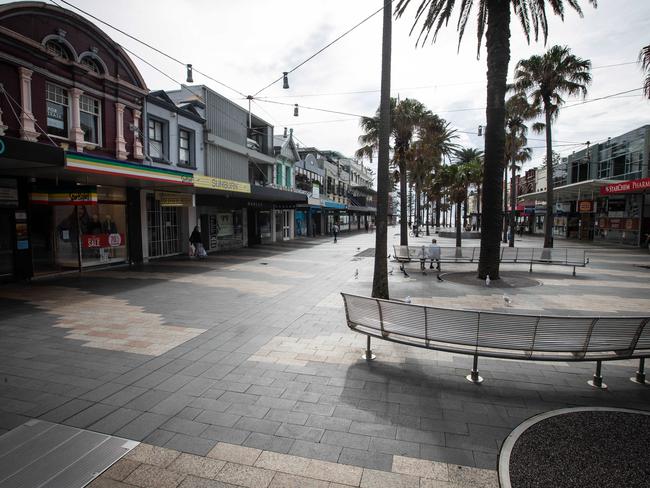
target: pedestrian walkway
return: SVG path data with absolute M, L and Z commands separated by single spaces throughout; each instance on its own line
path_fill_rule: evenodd
M 480 387 L 463 379 L 472 365 L 469 357 L 373 341 L 377 360 L 370 364 L 360 359 L 365 339 L 347 330 L 340 291 L 370 295 L 373 267 L 374 234 L 342 235 L 337 244 L 325 239 L 308 239 L 211 255 L 207 260 L 163 259 L 139 267 L 110 269 L 25 284 L 0 285 L 0 433 L 35 418 L 138 441 L 183 453 L 205 457 L 220 443 L 360 468 L 394 474 L 396 459 L 405 458 L 494 470 L 500 445 L 515 426 L 530 416 L 553 409 L 572 406 L 600 405 L 648 409 L 650 390 L 629 381 L 637 365 L 633 362 L 610 362 L 602 367 L 608 391 L 593 390 L 586 383 L 593 373 L 593 363 L 535 363 L 482 358 L 480 368 L 485 381 Z M 650 307 L 648 284 L 650 255 L 641 250 L 592 247 L 590 265 L 574 278 L 563 268 L 541 267 L 529 276 L 542 286 L 509 290 L 511 305 L 505 304 L 502 291 L 483 286 L 438 281 L 435 274 L 403 276 L 394 262 L 387 265 L 395 271 L 389 278 L 391 297 L 447 307 L 540 313 L 601 314 L 645 313 Z M 471 271 L 476 265 L 447 265 L 447 272 Z M 391 227 L 390 244 L 399 242 L 398 227 Z M 524 240 L 517 245 L 538 245 L 537 240 Z M 503 267 L 506 272 L 525 271 L 518 267 Z M 438 239 L 442 245 L 453 245 L 453 240 Z M 421 237 L 410 242 L 426 242 L 432 237 Z

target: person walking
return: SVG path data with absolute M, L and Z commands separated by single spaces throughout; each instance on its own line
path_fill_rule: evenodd
M 189 239 L 190 244 L 194 246 L 195 252 L 194 250 L 194 255 L 200 258 L 204 258 L 208 256 L 203 246 L 201 234 L 197 225 L 195 227 Z
M 369 223 L 367 219 L 365 221 L 365 230 L 367 234 L 369 230 Z
M 334 237 L 334 243 L 337 243 L 337 239 L 340 228 L 339 227 L 338 222 L 335 222 L 332 228 L 333 233 Z

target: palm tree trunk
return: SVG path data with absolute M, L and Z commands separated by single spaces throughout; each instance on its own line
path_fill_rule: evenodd
M 462 246 L 462 239 L 461 216 L 461 203 L 459 200 L 456 204 L 455 218 L 456 232 L 456 247 L 458 248 Z
M 430 236 L 429 222 L 430 214 L 429 215 L 430 209 L 430 203 L 431 203 L 428 195 L 425 195 L 426 215 L 426 236 Z
M 516 170 L 516 166 L 513 161 L 511 168 L 510 198 L 510 214 L 509 218 L 510 222 L 509 224 L 510 228 L 509 247 L 514 247 L 516 210 L 515 211 L 516 199 L 515 176 Z
M 544 248 L 553 248 L 553 233 L 554 215 L 553 208 L 554 204 L 553 195 L 553 168 L 551 123 L 552 123 L 550 104 L 545 101 L 546 143 L 546 150 L 547 172 L 546 177 L 547 181 L 546 200 L 546 214 L 544 222 Z
M 499 264 L 502 197 L 500 189 L 505 147 L 505 98 L 508 68 L 510 57 L 510 3 L 502 0 L 486 0 L 488 14 L 486 39 L 487 53 L 487 99 L 485 141 L 485 151 L 482 206 L 484 215 L 481 236 L 481 246 L 478 277 L 483 280 L 489 275 L 491 279 L 499 279 Z
M 502 220 L 503 224 L 502 231 L 502 242 L 507 244 L 508 240 L 508 207 L 507 203 L 508 199 L 507 197 L 508 191 L 508 165 L 506 164 L 503 170 L 503 201 Z
M 407 186 L 405 162 L 404 162 L 401 153 L 399 156 L 400 188 L 400 214 L 401 218 L 400 227 L 400 245 L 408 245 L 408 231 L 409 209 L 408 200 L 409 198 L 407 190 Z
M 378 156 L 377 205 L 375 254 L 372 293 L 372 297 L 385 299 L 389 298 L 387 260 L 387 243 L 388 231 L 387 227 L 388 205 L 388 197 L 390 186 L 389 177 L 389 142 L 391 129 L 390 124 L 390 85 L 392 18 L 392 9 L 389 3 L 388 8 L 384 5 L 383 20 L 381 86 L 380 113 L 379 141 Z
M 436 199 L 435 204 L 436 205 L 435 210 L 435 223 L 436 227 L 440 227 L 440 219 L 441 215 L 440 211 L 441 203 L 441 199 L 439 195 Z
M 480 183 L 477 187 L 477 230 L 481 230 L 481 186 Z

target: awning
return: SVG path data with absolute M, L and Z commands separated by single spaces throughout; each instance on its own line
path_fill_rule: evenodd
M 337 209 L 344 210 L 345 210 L 347 205 L 336 202 L 329 200 L 324 200 L 323 203 L 325 208 Z
M 556 201 L 568 201 L 580 199 L 598 195 L 601 187 L 612 183 L 616 183 L 616 180 L 593 179 L 556 187 L 552 190 Z M 527 200 L 546 201 L 546 190 L 542 191 L 529 193 L 518 196 L 518 201 Z
M 253 185 L 251 188 L 251 193 L 250 198 L 257 200 L 279 202 L 307 203 L 307 196 L 306 194 L 283 190 L 267 186 L 257 186 Z
M 17 174 L 22 171 L 43 168 L 51 168 L 62 167 L 64 164 L 64 151 L 59 147 L 55 147 L 49 143 L 33 142 L 23 140 L 4 136 L 0 136 L 0 171 Z
M 349 206 L 347 210 L 351 212 L 368 213 L 376 213 L 376 209 L 375 207 L 363 206 Z

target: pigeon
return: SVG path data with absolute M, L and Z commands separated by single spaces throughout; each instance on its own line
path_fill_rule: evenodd
M 441 282 L 445 281 L 441 278 L 439 272 L 436 277 L 438 278 L 436 279 L 440 282 Z
M 491 283 L 490 277 L 491 276 L 487 275 L 485 280 L 485 284 L 488 288 L 490 285 L 490 281 Z
M 387 257 L 389 260 L 391 258 L 391 254 L 390 253 Z
M 503 297 L 504 303 L 506 307 L 510 307 L 512 303 L 512 299 L 508 296 L 504 294 Z
M 360 247 L 359 247 L 356 248 L 358 252 L 360 249 Z
M 388 274 L 392 276 L 393 274 L 393 268 L 391 267 L 388 273 Z
M 411 302 L 411 298 L 410 296 L 406 296 L 404 300 L 405 303 L 410 304 Z
M 358 279 L 359 272 L 358 269 L 359 268 L 355 269 L 354 278 L 357 279 Z

